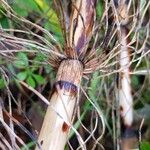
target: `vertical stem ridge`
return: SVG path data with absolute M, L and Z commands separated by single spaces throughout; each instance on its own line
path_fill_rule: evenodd
M 129 8 L 130 4 L 129 1 L 125 0 L 114 0 L 115 8 L 116 6 L 116 11 L 117 15 L 115 17 L 117 25 L 118 35 L 118 40 L 120 44 L 119 51 L 119 58 L 118 58 L 120 70 L 119 75 L 119 100 L 120 113 L 122 121 L 122 125 L 121 132 L 122 130 L 121 137 L 121 141 L 120 145 L 122 150 L 125 150 L 132 149 L 135 145 L 136 138 L 134 130 L 132 129 L 133 119 L 133 99 L 131 89 L 130 69 L 130 50 L 128 46 L 129 41 L 127 25 L 129 21 Z
M 131 91 L 130 70 L 130 56 L 129 52 L 130 50 L 128 47 L 128 43 L 129 43 L 127 35 L 128 35 L 127 23 L 129 22 L 129 7 L 128 9 L 129 2 L 126 0 L 114 0 L 114 4 L 116 8 L 115 15 L 115 17 L 114 17 L 117 24 L 118 36 L 118 40 L 120 44 L 119 51 L 120 51 L 118 60 L 121 72 L 119 74 L 120 83 L 119 92 L 119 102 L 121 115 L 123 122 L 123 123 L 126 127 L 130 127 L 132 125 L 133 119 L 133 100 Z
M 126 37 L 127 36 L 127 32 L 125 28 L 123 27 L 121 27 L 120 44 L 120 51 L 119 62 L 121 71 L 120 74 L 120 87 L 119 92 L 120 106 L 121 116 L 123 120 L 124 125 L 128 127 L 130 127 L 132 125 L 133 119 L 133 100 L 131 92 L 131 85 L 130 76 L 129 72 L 130 72 L 129 66 L 130 62 L 129 50 L 127 46 L 128 45 Z
M 84 47 L 86 43 L 88 38 L 90 38 L 90 35 L 93 28 L 94 20 L 94 16 L 95 6 L 96 0 L 77 0 L 73 6 L 72 16 L 70 19 L 69 42 L 70 43 L 65 43 L 67 46 L 64 51 L 68 57 L 68 59 L 62 61 L 59 66 L 56 78 L 55 88 L 50 101 L 50 105 L 49 105 L 46 113 L 41 131 L 38 140 L 43 150 L 63 150 L 65 146 L 67 140 L 67 136 L 72 120 L 73 113 L 75 106 L 77 94 L 79 90 L 81 79 L 83 75 L 83 64 L 79 61 L 81 52 L 83 57 L 86 52 L 87 47 Z M 82 53 L 82 49 L 85 49 Z
M 79 89 L 80 83 L 82 77 L 83 69 L 81 62 L 77 60 L 63 60 L 59 67 L 56 79 L 55 88 L 50 101 L 50 105 L 49 105 L 46 113 L 41 131 L 38 140 L 41 145 L 42 150 L 63 150 L 66 143 L 68 133 L 70 126 L 72 123 L 72 117 L 76 101 L 77 93 Z
M 88 40 L 89 36 L 90 35 L 93 28 L 94 23 L 95 11 L 95 6 L 96 0 L 77 0 L 75 6 L 73 6 L 73 12 L 71 20 L 70 35 L 70 46 L 76 50 L 79 53 L 85 45 Z

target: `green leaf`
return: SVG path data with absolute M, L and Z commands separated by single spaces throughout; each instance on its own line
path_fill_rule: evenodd
M 8 69 L 11 74 L 16 74 L 16 70 L 14 66 L 13 65 L 13 64 L 8 63 L 7 66 Z
M 50 0 L 49 2 L 48 0 L 48 4 L 46 1 L 42 0 L 34 0 L 40 8 L 43 14 L 42 13 L 43 18 L 47 19 L 46 20 L 44 26 L 45 30 L 46 28 L 47 30 L 52 32 L 54 37 L 56 38 L 56 40 L 62 41 L 63 39 L 62 34 L 61 27 L 58 17 L 56 13 L 52 8 L 53 7 L 49 7 Z
M 96 6 L 96 11 L 97 17 L 101 17 L 103 13 L 103 5 L 101 1 L 99 1 Z
M 38 6 L 34 0 L 15 0 L 12 6 L 12 7 L 18 15 L 25 17 L 29 15 L 28 14 L 34 11 L 35 12 L 40 12 L 40 10 Z
M 97 90 L 97 86 L 99 82 L 99 77 L 98 79 L 99 73 L 97 72 L 96 71 L 93 75 L 90 86 L 92 89 L 92 91 L 96 91 Z
M 13 64 L 14 64 L 14 66 L 20 69 L 24 69 L 25 68 L 29 65 L 27 55 L 25 53 L 19 52 L 21 53 L 18 53 L 16 57 L 17 57 L 17 61 L 16 59 Z
M 40 75 L 36 74 L 33 74 L 33 76 L 37 83 L 42 84 L 46 83 L 45 82 L 45 79 Z
M 39 52 L 40 53 L 37 53 L 36 57 L 32 60 L 34 60 L 36 64 L 37 61 L 41 61 L 41 62 L 45 60 L 46 56 L 45 58 L 45 54 L 44 56 L 43 54 Z
M 97 72 L 95 72 L 92 77 L 91 82 L 90 80 L 90 85 L 88 89 L 88 94 L 91 99 L 94 100 L 96 99 L 96 95 L 95 97 L 97 90 L 97 86 L 99 83 L 99 77 L 98 79 L 99 73 Z
M 35 88 L 35 83 L 34 79 L 30 76 L 29 76 L 26 81 L 28 85 L 34 88 Z
M 139 84 L 139 81 L 137 76 L 133 75 L 132 77 L 131 75 L 131 82 L 134 88 L 138 88 Z
M 40 68 L 38 67 L 41 67 L 41 63 L 44 62 L 45 58 L 46 59 L 44 55 L 42 53 L 38 53 L 34 58 L 32 62 L 32 64 L 31 69 L 33 73 L 35 71 Z
M 47 75 L 48 74 L 52 71 L 52 69 L 50 65 L 44 65 L 44 69 Z
M 35 142 L 30 142 L 25 145 L 27 146 L 25 147 L 26 146 L 21 147 L 21 150 L 26 150 L 26 148 L 26 147 L 31 148 L 33 148 L 33 147 L 35 144 Z
M 148 142 L 144 142 L 146 141 L 140 143 L 140 150 L 150 150 L 150 143 Z
M 19 8 L 17 4 L 14 4 L 12 7 L 19 16 L 26 17 L 28 16 L 28 12 L 24 9 L 23 10 L 20 6 Z
M 1 19 L 0 17 L 0 25 L 4 28 L 9 28 L 9 26 L 8 19 L 6 17 L 2 17 Z
M 27 71 L 23 71 L 25 72 L 21 72 L 17 74 L 17 78 L 20 80 L 25 80 L 27 76 Z
M 19 52 L 17 55 L 18 58 L 25 61 L 27 64 L 28 62 L 28 58 L 26 54 L 22 52 Z
M 2 79 L 0 79 L 0 89 L 3 89 L 5 86 L 4 80 Z

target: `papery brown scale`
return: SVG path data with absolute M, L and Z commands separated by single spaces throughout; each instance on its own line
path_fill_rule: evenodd
M 86 46 L 87 41 L 89 41 L 90 36 L 89 36 L 92 32 L 93 27 L 94 23 L 94 14 L 95 16 L 94 8 L 93 10 L 96 1 L 94 0 L 83 0 L 81 1 L 77 1 L 77 5 L 75 9 L 74 7 L 74 11 L 71 19 L 72 24 L 70 28 L 72 31 L 70 35 L 70 43 L 72 43 L 72 47 L 73 47 L 76 52 L 77 50 L 77 52 L 79 56 L 82 52 L 82 55 L 85 55 L 87 48 L 84 48 L 85 53 L 84 51 L 83 53 L 83 47 Z
M 85 39 L 86 39 L 84 31 L 84 30 L 83 28 L 81 36 L 79 38 L 77 44 L 75 48 L 78 53 L 82 48 L 85 43 Z

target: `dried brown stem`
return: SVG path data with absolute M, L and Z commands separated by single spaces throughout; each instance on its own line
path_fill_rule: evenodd
M 54 91 L 51 97 L 50 104 L 48 107 L 44 120 L 42 128 L 39 137 L 39 142 L 41 145 L 42 149 L 49 150 L 53 150 L 55 149 L 60 150 L 64 149 L 64 147 L 66 143 L 68 133 L 70 126 L 72 123 L 72 117 L 75 106 L 77 94 L 79 89 L 80 83 L 82 77 L 83 71 L 83 67 L 81 63 L 77 60 L 64 60 L 60 65 L 56 78 L 55 87 Z

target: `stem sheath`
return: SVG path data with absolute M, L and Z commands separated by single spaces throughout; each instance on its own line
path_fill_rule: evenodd
M 67 139 L 68 132 L 72 121 L 73 112 L 75 107 L 77 94 L 79 90 L 80 83 L 82 76 L 83 71 L 83 67 L 80 61 L 71 59 L 73 60 L 64 60 L 62 61 L 58 70 L 55 84 L 54 89 L 54 91 L 51 97 L 50 104 L 47 109 L 43 124 L 41 130 L 38 141 L 40 143 L 42 150 L 63 150 L 65 146 Z M 36 146 L 36 150 L 39 148 L 37 147 Z

